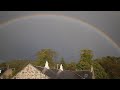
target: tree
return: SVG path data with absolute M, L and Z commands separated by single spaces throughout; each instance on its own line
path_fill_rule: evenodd
M 80 60 L 77 65 L 76 65 L 78 70 L 90 70 L 91 68 L 91 64 L 94 68 L 95 76 L 96 79 L 101 79 L 108 78 L 107 74 L 104 69 L 100 64 L 95 62 L 93 59 L 93 54 L 92 50 L 90 50 L 84 49 L 86 50 L 81 50 L 80 57 L 81 57 Z
M 98 62 L 105 70 L 109 76 L 110 79 L 120 79 L 120 58 L 119 57 L 115 57 L 107 56 L 108 57 L 103 57 L 99 59 L 96 60 L 96 62 Z
M 82 50 L 81 49 L 80 56 L 80 60 L 77 65 L 77 69 L 82 70 L 90 70 L 90 68 L 92 64 L 93 60 L 92 61 L 93 55 L 93 54 L 92 50 L 86 49 Z
M 107 73 L 106 73 L 104 68 L 98 63 L 97 62 L 93 62 L 93 65 L 95 74 L 95 78 L 98 79 L 108 79 L 109 77 Z
M 50 67 L 54 67 L 54 62 L 56 61 L 54 61 L 57 54 L 56 52 L 51 49 L 42 49 L 36 53 L 37 57 L 37 65 L 39 65 L 44 66 L 46 61 L 48 61 L 50 66 Z
M 76 69 L 76 63 L 74 62 L 70 62 L 72 63 L 67 64 L 67 68 L 65 69 L 70 70 L 71 70 L 75 71 Z
M 76 65 L 78 70 L 90 70 L 91 65 L 86 61 L 81 60 L 77 65 Z
M 83 49 L 85 50 L 81 50 L 80 55 L 81 59 L 80 57 L 80 60 L 86 61 L 90 64 L 93 64 L 91 62 L 93 58 L 93 51 L 88 49 Z
M 8 65 L 4 62 L 0 64 L 0 67 L 6 67 Z

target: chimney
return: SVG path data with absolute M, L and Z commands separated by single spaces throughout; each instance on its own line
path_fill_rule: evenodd
M 63 67 L 61 63 L 60 68 L 59 70 L 63 71 Z
M 57 70 L 59 66 L 59 65 L 58 63 L 57 66 Z
M 58 73 L 57 71 L 58 76 L 63 70 L 63 67 L 61 63 Z
M 95 79 L 94 70 L 93 71 L 93 66 L 91 64 L 91 67 L 92 79 Z
M 48 61 L 46 61 L 44 68 L 42 71 L 44 73 L 48 70 L 46 69 L 50 69 L 48 63 Z
M 48 63 L 48 61 L 46 61 L 45 66 L 45 68 L 50 69 Z
M 91 64 L 91 72 L 93 72 L 93 66 Z

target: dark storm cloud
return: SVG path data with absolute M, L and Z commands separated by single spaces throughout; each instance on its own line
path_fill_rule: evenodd
M 30 11 L 1 11 L 0 14 L 0 22 L 6 22 L 8 20 L 16 18 L 16 17 L 31 15 L 39 13 L 44 14 L 42 13 L 49 14 L 53 14 L 64 15 L 74 17 L 85 21 L 99 28 L 107 34 L 120 46 L 120 41 L 119 37 L 120 39 L 119 33 L 120 35 L 120 17 L 119 19 L 120 15 L 120 12 L 118 11 L 61 11 L 63 12 L 57 11 L 32 11 L 34 12 Z
M 21 20 L 12 24 L 12 23 L 4 27 L 1 27 L 0 36 L 0 43 L 1 41 L 0 48 L 1 53 L 0 51 L 1 56 L 11 58 L 24 58 L 31 55 L 41 48 L 52 48 L 56 50 L 60 53 L 60 55 L 65 57 L 65 58 L 69 59 L 72 57 L 77 57 L 78 53 L 78 49 L 87 48 L 93 49 L 96 54 L 96 56 L 113 55 L 118 56 L 120 55 L 119 51 L 108 41 L 103 37 L 96 32 L 94 32 L 93 28 L 91 28 L 87 26 L 86 27 L 81 23 L 72 22 L 68 20 L 68 21 L 61 18 L 54 19 L 56 18 L 49 19 L 51 18 L 44 19 L 47 17 L 43 18 L 37 17 L 36 18 L 32 18 L 27 20 Z M 40 12 L 39 13 L 62 14 L 68 16 L 79 18 L 92 24 L 95 25 L 100 28 L 105 32 L 109 34 L 113 39 L 115 41 L 119 44 L 120 40 L 118 39 L 120 31 L 118 30 L 120 27 L 120 21 L 118 17 L 119 16 L 120 16 L 119 12 Z M 0 22 L 6 21 L 14 18 L 19 16 L 30 15 L 34 13 L 38 13 L 38 12 L 0 12 Z

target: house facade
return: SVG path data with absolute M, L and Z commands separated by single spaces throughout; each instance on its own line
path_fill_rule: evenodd
M 49 77 L 48 76 L 44 74 L 39 70 L 31 64 L 28 64 L 28 65 L 15 75 L 12 79 L 48 79 Z

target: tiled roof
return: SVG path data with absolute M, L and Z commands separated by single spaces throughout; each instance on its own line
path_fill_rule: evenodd
M 91 72 L 88 70 L 83 70 L 81 71 L 75 71 L 74 73 L 79 76 L 83 79 L 92 79 L 92 72 Z
M 36 67 L 36 68 L 46 75 L 52 79 L 55 79 L 56 75 L 56 71 L 55 73 L 54 70 L 43 68 L 45 67 Z
M 71 71 L 66 71 L 68 70 L 64 71 L 66 70 L 59 72 L 57 74 L 57 78 L 60 79 L 80 79 L 80 77 L 75 74 Z
M 55 69 L 47 69 L 43 67 L 36 67 L 36 68 L 49 77 L 51 78 L 49 79 L 92 79 L 92 73 L 91 72 L 87 70 L 85 71 L 86 70 L 79 71 L 75 71 L 65 70 L 63 71 Z
M 75 71 L 65 70 L 61 71 L 63 70 L 53 69 L 48 69 L 44 67 L 38 66 L 34 66 L 35 68 L 42 72 L 42 73 L 46 75 L 51 79 L 92 79 L 92 72 L 91 72 L 88 70 Z M 33 65 L 32 64 L 32 66 L 33 66 Z

